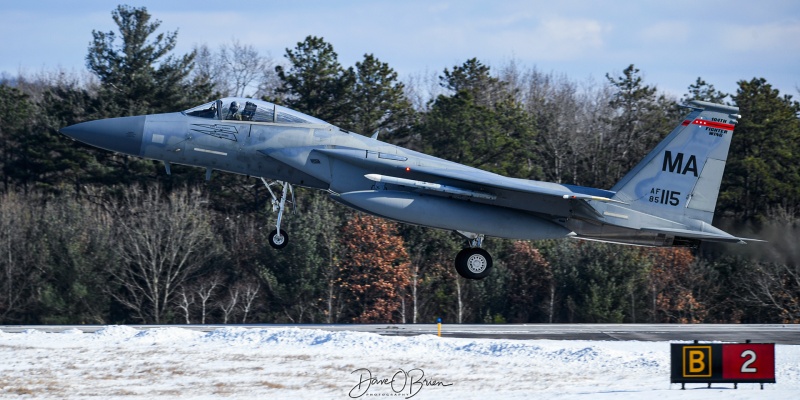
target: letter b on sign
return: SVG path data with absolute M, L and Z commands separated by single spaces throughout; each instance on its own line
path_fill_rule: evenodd
M 702 374 L 706 372 L 706 352 L 698 349 L 688 350 L 688 372 L 693 375 Z
M 711 377 L 712 373 L 712 350 L 711 346 L 685 346 L 683 349 L 683 377 L 688 378 Z

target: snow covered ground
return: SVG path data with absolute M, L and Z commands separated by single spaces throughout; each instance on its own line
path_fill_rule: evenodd
M 776 345 L 776 384 L 767 384 L 762 392 L 757 384 L 740 384 L 737 391 L 730 385 L 688 385 L 686 392 L 669 383 L 669 342 L 620 342 L 438 338 L 430 335 L 402 337 L 353 332 L 331 332 L 309 329 L 225 328 L 206 333 L 179 328 L 140 330 L 125 326 L 110 326 L 88 335 L 76 330 L 48 334 L 34 329 L 19 333 L 0 333 L 0 397 L 5 398 L 198 398 L 329 399 L 370 398 L 457 399 L 573 399 L 748 399 L 752 398 L 793 399 L 800 398 L 800 346 Z

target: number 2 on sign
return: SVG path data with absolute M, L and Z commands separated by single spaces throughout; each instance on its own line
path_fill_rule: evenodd
M 750 357 L 749 359 L 742 364 L 741 371 L 743 373 L 757 373 L 757 369 L 749 366 L 756 361 L 756 353 L 752 350 L 746 350 L 741 353 L 741 358 L 745 358 Z

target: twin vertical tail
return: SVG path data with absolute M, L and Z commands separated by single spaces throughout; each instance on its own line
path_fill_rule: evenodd
M 701 101 L 690 101 L 689 106 L 693 112 L 619 182 L 611 190 L 616 192 L 614 199 L 628 203 L 630 208 L 674 220 L 686 217 L 708 223 L 712 221 L 725 165 L 734 128 L 739 119 L 738 108 Z

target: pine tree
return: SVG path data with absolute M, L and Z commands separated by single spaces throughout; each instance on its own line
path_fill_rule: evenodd
M 25 146 L 27 131 L 26 127 L 31 124 L 31 116 L 35 114 L 31 103 L 28 97 L 18 89 L 2 84 L 0 88 L 0 167 L 2 172 L 3 188 L 7 192 L 12 182 L 12 176 L 17 174 L 16 168 L 20 162 L 25 163 L 24 155 L 20 160 L 20 147 Z
M 614 96 L 610 102 L 611 108 L 616 112 L 606 118 L 611 127 L 610 137 L 598 138 L 601 142 L 599 147 L 605 159 L 599 163 L 596 172 L 596 187 L 610 187 L 615 183 L 648 153 L 678 122 L 678 111 L 674 102 L 659 94 L 655 86 L 645 85 L 640 70 L 631 64 L 623 71 L 621 76 L 615 78 L 609 74 L 605 74 L 614 91 Z
M 352 122 L 353 130 L 364 135 L 370 135 L 380 130 L 386 130 L 390 132 L 406 128 L 410 121 L 412 111 L 410 103 L 405 96 L 403 83 L 399 82 L 397 74 L 387 63 L 383 63 L 371 54 L 365 54 L 363 61 L 356 63 L 355 74 L 356 79 L 352 102 L 353 121 Z
M 476 57 L 468 60 L 460 66 L 454 66 L 452 71 L 445 69 L 443 75 L 439 77 L 440 83 L 442 87 L 451 91 L 455 94 L 464 91 L 468 92 L 480 106 L 490 107 L 498 102 L 506 101 L 509 95 L 508 88 L 508 84 L 491 75 L 489 66 L 482 64 Z
M 647 258 L 640 248 L 593 242 L 556 241 L 547 243 L 547 247 L 542 249 L 547 259 L 551 261 L 551 266 L 556 284 L 556 319 L 566 322 L 642 322 L 649 309 L 646 300 L 646 291 L 647 273 L 650 266 Z
M 763 221 L 769 212 L 781 209 L 784 213 L 794 216 L 800 215 L 800 121 L 797 115 L 800 105 L 788 95 L 783 96 L 763 78 L 755 78 L 749 81 L 740 81 L 734 100 L 742 117 L 735 129 L 725 173 L 722 182 L 719 208 L 730 215 L 748 220 Z
M 422 117 L 416 129 L 420 133 L 424 151 L 435 156 L 502 174 L 525 178 L 538 177 L 540 172 L 532 145 L 535 135 L 535 124 L 532 118 L 510 94 L 502 90 L 506 85 L 489 74 L 489 69 L 474 59 L 470 59 L 460 67 L 455 67 L 452 72 L 445 70 L 445 75 L 440 78 L 443 87 L 458 91 L 450 96 L 440 95 L 433 104 L 430 111 Z
M 86 58 L 87 66 L 99 79 L 102 85 L 101 97 L 114 105 L 118 116 L 178 111 L 207 100 L 211 87 L 207 83 L 189 80 L 196 52 L 177 57 L 170 54 L 177 44 L 177 31 L 157 34 L 154 39 L 150 39 L 162 23 L 158 20 L 151 21 L 151 16 L 145 7 L 137 8 L 120 4 L 112 13 L 112 17 L 119 29 L 121 43 L 117 43 L 119 37 L 112 31 L 108 32 L 92 31 L 93 39 Z
M 281 66 L 276 66 L 275 70 L 281 83 L 276 94 L 283 97 L 281 102 L 288 107 L 342 127 L 346 129 L 351 128 L 350 117 L 352 109 L 351 98 L 355 80 L 355 74 L 352 68 L 345 70 L 338 61 L 338 56 L 331 45 L 322 38 L 314 36 L 308 36 L 303 42 L 299 42 L 294 49 L 286 49 L 285 56 L 289 62 L 288 70 Z
M 698 77 L 695 83 L 689 86 L 688 87 L 688 93 L 683 96 L 682 101 L 683 103 L 687 103 L 692 100 L 697 100 L 710 102 L 719 104 L 723 104 L 724 100 L 729 96 L 729 94 L 718 91 L 713 85 L 706 82 L 702 79 Z

